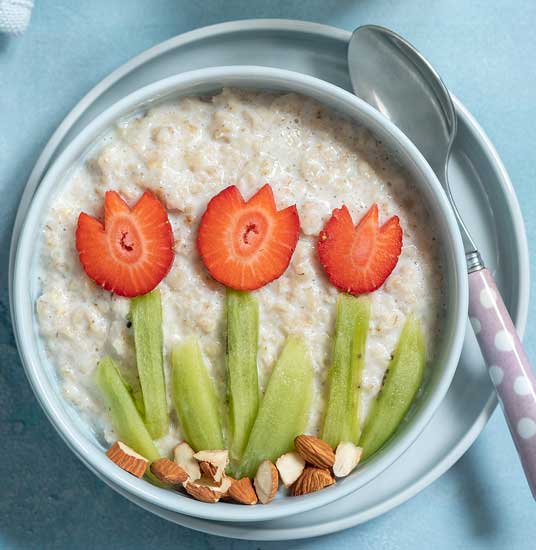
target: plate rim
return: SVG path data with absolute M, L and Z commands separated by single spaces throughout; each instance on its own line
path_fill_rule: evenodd
M 313 34 L 347 43 L 352 32 L 329 25 L 290 19 L 246 19 L 207 26 L 176 35 L 139 53 L 96 84 L 69 112 L 51 136 L 37 160 L 25 186 L 17 212 L 12 236 L 9 263 L 9 287 L 11 292 L 15 244 L 18 237 L 17 229 L 25 215 L 25 209 L 56 150 L 72 127 L 88 108 L 105 92 L 129 73 L 158 56 L 177 47 L 219 35 L 256 30 Z M 447 455 L 422 477 L 380 504 L 340 519 L 310 527 L 275 529 L 283 536 L 273 537 L 272 530 L 264 529 L 265 535 L 256 540 L 276 540 L 306 538 L 327 534 L 353 526 L 378 516 L 399 505 L 418 493 L 448 470 L 468 449 L 485 426 L 497 403 L 496 395 L 492 393 L 481 412 L 470 428 Z M 517 311 L 514 315 L 518 332 L 523 335 L 527 321 L 530 279 L 528 245 L 523 218 L 514 188 L 502 161 L 491 141 L 477 121 L 455 97 L 456 106 L 467 120 L 483 144 L 483 149 L 500 182 L 511 218 L 519 262 Z M 252 538 L 247 536 L 227 535 L 215 532 L 220 525 L 211 523 L 211 530 L 203 531 L 238 538 Z M 189 517 L 184 515 L 181 519 L 188 521 Z M 303 533 L 296 534 L 300 530 L 307 530 Z

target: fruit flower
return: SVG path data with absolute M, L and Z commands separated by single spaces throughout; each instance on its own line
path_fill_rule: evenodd
M 238 290 L 255 290 L 280 277 L 285 271 L 289 264 L 297 243 L 299 232 L 299 218 L 295 205 L 277 211 L 271 187 L 267 183 L 252 197 L 246 203 L 236 186 L 227 187 L 211 199 L 202 217 L 198 233 L 197 246 L 203 262 L 213 278 L 228 287 Z
M 88 276 L 105 289 L 125 297 L 132 297 L 148 293 L 155 288 L 171 269 L 174 257 L 172 229 L 164 205 L 151 193 L 146 191 L 131 210 L 116 191 L 108 191 L 105 196 L 104 213 L 104 223 L 85 213 L 79 215 L 76 233 L 76 247 L 84 270 Z

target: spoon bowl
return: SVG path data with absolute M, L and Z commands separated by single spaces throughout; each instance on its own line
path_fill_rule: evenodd
M 392 31 L 383 27 L 373 25 L 361 26 L 353 32 L 348 51 L 348 60 L 352 85 L 356 94 L 383 114 L 398 126 L 414 143 L 426 159 L 446 191 L 457 219 L 466 251 L 475 257 L 473 261 L 480 261 L 475 245 L 455 205 L 448 179 L 448 161 L 457 130 L 457 117 L 451 97 L 443 81 L 429 62 L 406 40 Z

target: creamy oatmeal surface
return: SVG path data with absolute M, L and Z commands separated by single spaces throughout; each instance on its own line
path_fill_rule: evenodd
M 133 340 L 128 321 L 129 301 L 101 289 L 83 273 L 75 247 L 75 226 L 81 210 L 101 218 L 105 190 L 115 189 L 132 205 L 146 188 L 152 190 L 166 205 L 174 231 L 176 255 L 172 270 L 160 285 L 163 303 L 166 378 L 169 374 L 168 352 L 174 344 L 191 335 L 198 336 L 223 404 L 225 382 L 224 287 L 211 279 L 200 260 L 195 244 L 198 222 L 210 198 L 228 185 L 236 184 L 247 200 L 266 181 L 272 186 L 279 209 L 295 203 L 300 214 L 301 232 L 296 251 L 284 276 L 255 292 L 260 306 L 259 377 L 263 389 L 287 334 L 300 333 L 305 337 L 315 368 L 315 394 L 308 429 L 315 434 L 320 428 L 330 356 L 330 336 L 333 331 L 337 290 L 329 284 L 316 257 L 316 238 L 334 208 L 346 203 L 356 223 L 375 201 L 379 206 L 381 223 L 396 213 L 400 218 L 404 234 L 404 246 L 397 266 L 382 288 L 371 294 L 372 308 L 363 382 L 362 419 L 366 415 L 371 399 L 377 393 L 406 316 L 414 310 L 423 320 L 431 360 L 442 316 L 442 283 L 439 248 L 431 218 L 398 166 L 369 131 L 350 122 L 312 100 L 297 95 L 248 92 L 227 89 L 213 98 L 182 98 L 155 107 L 142 116 L 120 122 L 96 147 L 88 160 L 73 172 L 67 186 L 54 200 L 43 230 L 40 277 L 41 294 L 36 304 L 40 325 L 48 354 L 58 370 L 66 398 L 78 406 L 109 443 L 116 439 L 93 376 L 97 362 L 108 353 L 118 360 L 125 378 L 133 385 L 137 384 Z M 169 434 L 157 442 L 162 452 L 168 452 L 181 437 L 174 411 Z

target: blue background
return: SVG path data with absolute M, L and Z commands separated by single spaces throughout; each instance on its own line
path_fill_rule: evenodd
M 8 313 L 7 272 L 9 241 L 17 204 L 29 172 L 51 133 L 77 101 L 104 76 L 134 55 L 163 40 L 196 27 L 238 18 L 281 17 L 312 20 L 349 29 L 365 23 L 378 23 L 394 28 L 414 42 L 434 63 L 450 87 L 485 128 L 502 157 L 514 183 L 524 213 L 534 269 L 536 226 L 534 215 L 536 206 L 534 145 L 536 141 L 536 32 L 536 2 L 532 0 L 301 0 L 248 1 L 244 0 L 128 0 L 56 1 L 37 0 L 29 30 L 19 39 L 0 35 L 0 533 L 0 548 L 133 548 L 146 547 L 194 549 L 313 548 L 454 549 L 534 549 L 536 542 L 536 507 L 527 488 L 501 413 L 497 411 L 476 443 L 449 472 L 413 499 L 372 522 L 334 535 L 295 543 L 250 543 L 209 536 L 172 525 L 137 508 L 105 486 L 75 458 L 49 424 L 30 391 L 17 355 Z M 536 358 L 536 311 L 533 299 L 525 338 L 531 358 Z

